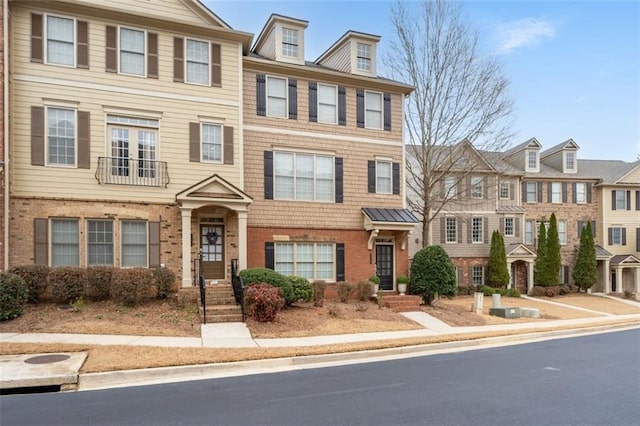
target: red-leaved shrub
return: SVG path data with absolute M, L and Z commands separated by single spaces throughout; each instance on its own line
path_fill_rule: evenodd
M 269 322 L 275 320 L 278 311 L 284 307 L 285 301 L 281 294 L 280 289 L 269 285 L 265 283 L 256 283 L 247 287 L 245 295 L 245 303 L 249 316 L 254 319 L 261 322 Z

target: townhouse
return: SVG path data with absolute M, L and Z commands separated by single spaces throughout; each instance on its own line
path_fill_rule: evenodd
M 10 232 L 9 266 L 33 263 L 51 265 L 150 267 L 165 265 L 176 272 L 184 288 L 192 285 L 192 260 L 200 250 L 203 254 L 208 279 L 224 279 L 228 276 L 230 259 L 239 259 L 241 267 L 246 265 L 246 218 L 251 199 L 242 190 L 242 56 L 248 52 L 252 35 L 234 30 L 196 0 L 156 0 L 144 1 L 56 0 L 41 2 L 14 0 L 9 3 L 11 19 L 10 48 L 11 167 Z
M 403 98 L 413 90 L 410 86 L 378 77 L 376 71 L 378 36 L 351 31 L 346 33 L 312 63 L 304 60 L 306 21 L 273 14 L 257 38 L 251 51 L 243 60 L 245 191 L 253 200 L 248 221 L 248 234 L 251 242 L 248 254 L 248 266 L 271 268 L 285 274 L 329 281 L 357 281 L 377 274 L 381 279 L 381 290 L 395 290 L 395 276 L 408 273 L 407 239 L 417 219 L 405 208 L 404 188 Z

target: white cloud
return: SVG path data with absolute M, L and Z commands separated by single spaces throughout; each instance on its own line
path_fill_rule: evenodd
M 497 35 L 499 42 L 499 52 L 506 54 L 517 48 L 536 44 L 545 39 L 551 39 L 555 37 L 556 33 L 556 24 L 547 20 L 536 18 L 526 18 L 499 25 L 497 29 Z

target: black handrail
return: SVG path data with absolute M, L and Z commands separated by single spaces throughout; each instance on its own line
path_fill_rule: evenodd
M 125 185 L 167 187 L 170 181 L 167 162 L 147 159 L 138 159 L 119 157 L 99 157 L 95 177 L 100 184 L 108 184 Z
M 246 319 L 245 309 L 244 302 L 244 286 L 242 278 L 239 274 L 238 265 L 238 259 L 232 259 L 231 262 L 232 286 L 236 303 L 240 305 L 242 314 L 242 321 L 244 322 Z
M 204 275 L 201 274 L 202 268 L 202 257 L 200 253 L 196 258 L 197 270 L 198 268 L 197 274 L 200 292 L 201 303 L 203 311 L 203 324 L 207 324 L 206 317 L 206 309 L 207 311 L 206 302 L 206 288 Z

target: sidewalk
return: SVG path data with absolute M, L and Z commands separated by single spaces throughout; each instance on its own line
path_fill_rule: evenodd
M 315 346 L 418 337 L 424 337 L 526 330 L 527 334 L 519 334 L 497 338 L 480 339 L 487 343 L 521 341 L 538 337 L 566 336 L 576 333 L 576 329 L 592 326 L 601 330 L 613 327 L 611 323 L 628 322 L 640 322 L 640 314 L 615 315 L 589 310 L 604 316 L 572 319 L 466 327 L 453 327 L 424 312 L 410 312 L 401 314 L 422 325 L 423 329 L 401 331 L 365 333 L 289 338 L 264 339 L 252 337 L 245 323 L 202 324 L 201 329 L 201 338 L 191 337 L 172 337 L 33 333 L 0 333 L 0 343 L 68 343 L 102 345 L 121 345 L 196 348 L 269 348 Z M 303 360 L 288 359 L 284 360 L 265 360 L 261 362 L 228 363 L 217 367 L 207 366 L 166 367 L 161 369 L 133 370 L 129 372 L 93 373 L 84 376 L 97 378 L 98 387 L 108 384 L 141 382 L 164 380 L 181 380 L 187 377 L 205 378 L 204 370 L 226 371 L 230 370 L 239 375 L 239 365 L 254 372 L 266 367 L 289 368 Z M 37 369 L 25 367 L 25 359 L 15 356 L 2 355 L 0 359 L 0 389 L 30 386 L 36 386 L 40 382 L 49 384 L 56 381 L 52 377 L 64 377 L 63 389 L 77 385 L 81 363 L 77 363 L 77 358 L 39 365 Z M 333 360 L 357 359 L 361 361 L 374 356 L 413 353 L 409 348 L 394 348 L 389 350 L 366 351 L 366 353 L 322 355 L 307 357 L 309 362 L 320 363 Z M 481 343 L 475 341 L 452 342 L 443 346 L 453 348 L 476 347 Z M 422 351 L 442 348 L 443 344 L 433 345 L 422 345 Z M 637 301 L 616 300 L 640 307 Z M 575 309 L 582 309 L 556 302 L 546 301 L 546 303 L 558 304 Z M 60 369 L 64 370 L 68 362 L 68 370 L 60 374 Z M 560 329 L 550 333 L 549 329 Z M 32 354 L 26 358 L 38 357 Z

